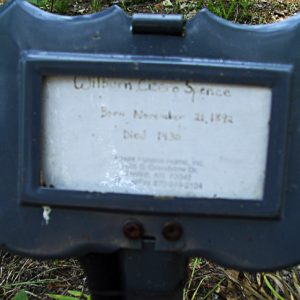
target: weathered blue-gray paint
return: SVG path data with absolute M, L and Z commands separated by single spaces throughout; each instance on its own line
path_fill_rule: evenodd
M 283 22 L 264 26 L 249 26 L 232 24 L 204 11 L 186 23 L 184 35 L 167 31 L 144 34 L 138 30 L 138 35 L 132 32 L 132 19 L 116 6 L 95 15 L 72 17 L 58 16 L 42 11 L 21 0 L 7 2 L 0 10 L 0 127 L 0 243 L 9 250 L 31 256 L 47 258 L 80 255 L 91 252 L 111 252 L 120 249 L 140 249 L 142 241 L 130 241 L 122 234 L 122 227 L 126 220 L 134 218 L 143 223 L 147 235 L 156 239 L 156 250 L 179 252 L 186 256 L 197 255 L 205 257 L 227 266 L 248 270 L 262 270 L 279 268 L 300 262 L 300 242 L 298 238 L 300 221 L 300 30 L 300 14 Z M 265 197 L 262 203 L 230 202 L 222 200 L 162 199 L 114 194 L 106 195 L 91 193 L 65 192 L 42 188 L 39 183 L 41 115 L 40 108 L 42 77 L 51 74 L 76 74 L 167 79 L 191 79 L 217 83 L 253 84 L 273 87 L 273 104 Z M 177 242 L 167 242 L 161 234 L 164 223 L 176 219 L 184 228 L 184 236 Z M 51 206 L 50 222 L 46 226 L 42 214 L 44 205 Z

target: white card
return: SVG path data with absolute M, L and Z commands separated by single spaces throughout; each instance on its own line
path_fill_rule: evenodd
M 108 193 L 120 193 L 158 196 L 263 200 L 269 135 L 272 95 L 271 88 L 250 86 L 150 80 L 105 78 L 101 77 L 50 77 L 45 80 L 43 99 L 43 133 L 42 172 L 45 183 L 58 189 Z

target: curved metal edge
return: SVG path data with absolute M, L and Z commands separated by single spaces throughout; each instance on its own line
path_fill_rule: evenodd
M 16 1 L 14 0 L 9 0 L 2 5 L 0 5 L 0 15 L 9 10 L 10 7 L 16 4 Z
M 96 13 L 81 15 L 74 16 L 60 15 L 48 12 L 41 9 L 33 5 L 25 0 L 10 0 L 4 4 L 3 7 L 0 7 L 0 15 L 8 13 L 13 9 L 19 8 L 36 19 L 40 19 L 45 21 L 50 20 L 55 21 L 78 22 L 82 22 L 86 21 L 97 20 L 101 18 L 108 17 L 118 14 L 120 16 L 128 18 L 132 18 L 123 11 L 118 5 L 114 5 L 102 11 Z
M 300 26 L 300 12 L 281 21 L 268 24 L 256 25 L 240 24 L 229 21 L 217 16 L 209 11 L 208 9 L 202 9 L 192 18 L 186 22 L 186 29 L 187 31 L 198 24 L 199 20 L 204 19 L 217 25 L 227 28 L 240 31 L 263 32 L 275 32 L 287 30 L 293 30 L 295 27 Z M 62 20 L 74 22 L 80 21 L 80 22 L 93 20 L 117 14 L 123 17 L 132 18 L 132 17 L 125 13 L 123 9 L 116 5 L 99 12 L 90 14 L 74 16 L 59 15 L 47 12 L 31 4 L 25 0 L 8 0 L 0 9 L 0 15 L 8 12 L 16 6 L 19 7 L 27 13 L 38 19 L 49 20 L 57 20 L 62 21 Z
M 255 264 L 251 261 L 245 260 L 241 258 L 231 257 L 220 255 L 221 251 L 210 252 L 204 251 L 201 256 L 199 254 L 200 252 L 195 253 L 189 251 L 187 252 L 183 252 L 181 255 L 187 258 L 200 257 L 213 263 L 221 266 L 227 269 L 234 269 L 239 270 L 245 272 L 272 272 L 290 268 L 300 264 L 299 260 L 291 262 L 279 263 L 275 265 L 262 265 L 259 263 Z M 74 245 L 66 248 L 63 252 L 59 251 L 50 253 L 40 253 L 38 256 L 34 251 L 30 253 L 27 248 L 24 252 L 20 249 L 16 250 L 14 247 L 10 247 L 7 245 L 1 245 L 2 249 L 11 253 L 22 256 L 24 255 L 33 259 L 52 260 L 57 259 L 66 259 L 72 257 L 81 257 L 91 253 L 115 253 L 125 248 L 119 247 L 109 248 L 100 246 L 96 244 L 81 244 L 79 245 Z
M 234 22 L 226 20 L 212 13 L 207 9 L 203 9 L 197 13 L 194 17 L 187 21 L 186 26 L 187 30 L 192 27 L 196 25 L 199 21 L 199 20 L 204 19 L 208 21 L 208 22 L 212 22 L 223 27 L 226 27 L 235 30 L 243 31 L 260 32 L 270 32 L 268 33 L 274 32 L 281 31 L 286 29 L 291 30 L 298 26 L 300 27 L 300 12 L 296 14 L 278 22 L 268 24 L 254 25 L 234 23 Z
M 199 256 L 208 261 L 221 266 L 226 269 L 234 269 L 245 272 L 273 272 L 288 269 L 296 266 L 300 264 L 300 260 L 291 261 L 282 263 L 272 264 L 272 265 L 257 263 L 254 264 L 253 262 L 245 259 L 239 258 L 238 259 L 234 256 L 230 257 L 219 254 L 223 253 L 221 251 L 211 252 L 205 252 Z M 193 251 L 183 254 L 190 258 L 195 257 L 199 257 L 198 251 L 196 256 Z
M 2 244 L 0 247 L 3 250 L 18 256 L 25 256 L 34 259 L 50 260 L 55 259 L 67 259 L 71 257 L 80 257 L 92 253 L 114 253 L 123 249 L 124 248 L 118 247 L 111 247 L 111 248 L 103 246 L 93 243 L 86 244 L 78 244 L 71 246 L 66 246 L 62 252 L 59 248 L 57 252 L 52 252 L 42 253 L 42 252 L 38 254 L 34 251 L 31 252 L 27 249 L 23 251 L 18 248 L 12 247 L 6 244 Z

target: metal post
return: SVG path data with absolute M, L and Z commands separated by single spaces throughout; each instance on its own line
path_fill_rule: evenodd
M 87 277 L 87 281 L 91 296 L 93 300 L 122 300 L 123 298 L 121 295 L 121 282 L 119 265 L 117 253 L 109 254 L 105 254 L 90 254 L 80 258 L 79 260 L 85 272 Z
M 88 283 L 93 300 L 182 300 L 183 294 L 183 289 L 187 276 L 187 259 L 176 253 L 162 252 L 158 252 L 154 250 L 155 242 L 150 240 L 145 240 L 143 250 L 123 250 L 115 254 L 95 254 L 89 255 L 80 259 L 88 278 Z

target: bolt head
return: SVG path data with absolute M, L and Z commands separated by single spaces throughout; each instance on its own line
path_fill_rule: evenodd
M 142 223 L 138 221 L 134 220 L 130 220 L 126 222 L 123 227 L 123 232 L 125 236 L 129 239 L 133 240 L 137 240 L 142 238 L 144 234 L 144 229 Z
M 164 225 L 162 233 L 166 240 L 167 239 L 169 241 L 177 241 L 181 238 L 183 233 L 183 229 L 181 225 L 178 223 L 174 221 L 170 221 L 172 222 L 169 222 Z

